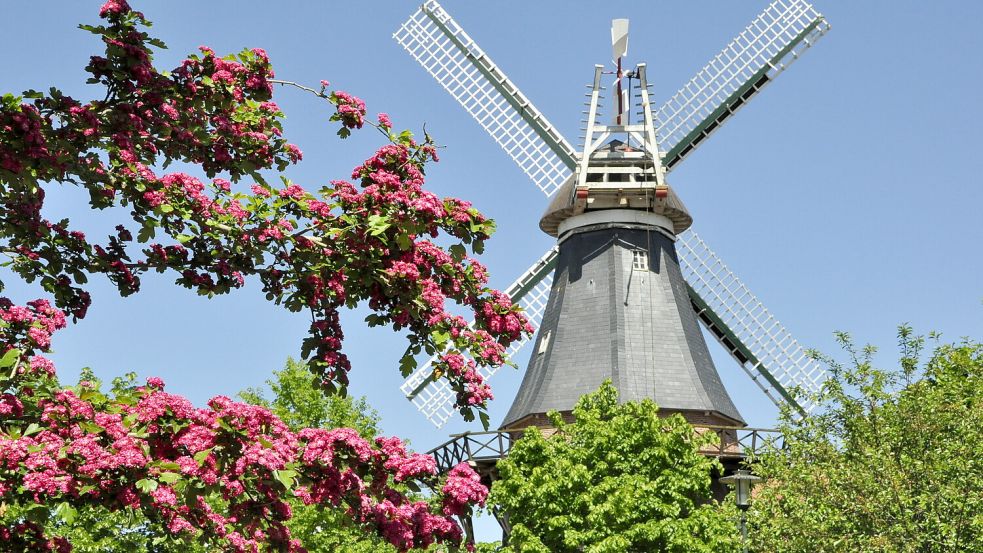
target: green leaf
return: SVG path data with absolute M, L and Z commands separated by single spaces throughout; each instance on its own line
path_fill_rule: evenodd
M 387 230 L 391 226 L 388 221 L 388 217 L 382 215 L 374 214 L 369 216 L 368 221 L 368 225 L 370 230 L 370 234 L 374 236 L 378 236 Z
M 412 240 L 408 236 L 404 234 L 396 235 L 396 243 L 400 250 L 404 251 L 409 250 L 412 246 Z
M 76 519 L 78 512 L 74 507 L 67 502 L 61 502 L 55 510 L 54 514 L 59 517 L 66 524 L 71 525 Z
M 93 422 L 89 421 L 83 421 L 79 423 L 79 427 L 86 432 L 92 434 L 96 434 L 104 431 L 104 428 Z
M 8 368 L 14 365 L 20 357 L 22 353 L 19 349 L 14 348 L 9 350 L 8 350 L 0 360 L 0 369 Z
M 464 246 L 460 244 L 455 244 L 449 247 L 449 251 L 453 259 L 457 262 L 463 260 L 466 255 L 466 250 Z
M 50 512 L 48 506 L 43 504 L 34 504 L 27 508 L 26 518 L 31 521 L 43 524 L 48 522 Z
M 160 481 L 166 484 L 172 484 L 176 482 L 181 478 L 180 474 L 173 472 L 164 472 L 159 475 L 158 478 Z
M 293 470 L 287 469 L 282 470 L 278 470 L 274 471 L 274 475 L 277 480 L 288 490 L 292 490 L 294 485 L 294 478 L 297 474 L 297 472 Z
M 443 331 L 435 331 L 430 334 L 434 340 L 435 344 L 437 345 L 438 349 L 442 349 L 444 345 L 449 341 L 451 336 L 449 332 Z
M 192 240 L 193 237 L 189 235 L 184 234 L 180 234 L 176 236 L 175 237 L 175 238 L 179 243 L 184 244 L 191 240 Z
M 139 243 L 145 243 L 155 237 L 155 228 L 153 224 L 146 224 L 146 222 L 139 232 L 137 238 Z
M 194 459 L 199 466 L 203 465 L 208 456 L 211 454 L 212 450 L 211 448 L 197 452 L 193 457 Z
M 417 365 L 417 361 L 412 355 L 406 354 L 401 358 L 400 363 L 400 369 L 401 375 L 405 377 L 412 373 L 412 371 L 416 369 Z
M 136 488 L 141 491 L 145 493 L 149 493 L 155 491 L 158 487 L 158 481 L 151 479 L 141 479 L 136 482 Z

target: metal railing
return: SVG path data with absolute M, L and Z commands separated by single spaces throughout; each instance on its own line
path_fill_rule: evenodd
M 451 435 L 451 439 L 427 452 L 435 458 L 439 473 L 444 473 L 460 463 L 469 462 L 479 465 L 490 466 L 495 464 L 498 460 L 507 456 L 513 444 L 522 434 L 522 430 L 474 432 Z M 778 430 L 772 429 L 731 427 L 721 426 L 698 426 L 695 430 L 704 432 L 711 431 L 718 435 L 718 444 L 701 447 L 701 454 L 723 459 L 742 460 L 759 456 L 765 453 L 784 450 L 784 437 Z
M 504 431 L 490 431 L 486 432 L 467 433 L 451 435 L 451 439 L 428 452 L 435 458 L 439 473 L 445 472 L 462 462 L 493 463 L 507 455 L 516 437 L 516 433 L 512 433 Z

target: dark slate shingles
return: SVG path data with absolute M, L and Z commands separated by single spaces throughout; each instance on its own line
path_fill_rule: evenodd
M 594 390 L 608 377 L 618 386 L 623 401 L 653 398 L 662 408 L 716 412 L 734 420 L 743 420 L 720 381 L 689 300 L 672 241 L 659 232 L 634 226 L 598 225 L 573 235 L 562 242 L 553 287 L 535 345 L 546 331 L 551 331 L 551 340 L 543 354 L 534 351 L 516 399 L 505 418 L 503 427 L 530 414 L 571 410 L 580 396 Z M 649 271 L 632 271 L 632 249 L 649 251 Z M 630 274 L 632 287 L 626 290 Z

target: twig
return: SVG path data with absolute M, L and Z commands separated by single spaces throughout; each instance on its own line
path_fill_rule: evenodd
M 328 98 L 328 96 L 322 92 L 298 83 L 297 82 L 275 79 L 269 79 L 269 82 L 286 86 L 292 86 L 311 93 L 323 98 Z

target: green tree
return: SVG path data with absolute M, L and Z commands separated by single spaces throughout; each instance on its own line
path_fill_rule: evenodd
M 558 432 L 548 437 L 532 428 L 512 447 L 509 457 L 498 463 L 501 479 L 494 484 L 489 503 L 507 511 L 512 528 L 510 550 L 517 552 L 696 552 L 719 553 L 736 549 L 734 512 L 711 501 L 711 471 L 719 469 L 719 463 L 700 454 L 698 449 L 716 438 L 711 433 L 698 434 L 679 414 L 660 419 L 657 406 L 651 401 L 618 403 L 618 392 L 608 381 L 598 391 L 583 397 L 574 409 L 575 422 L 568 424 L 555 412 L 549 415 Z
M 822 357 L 832 373 L 819 397 L 822 403 L 820 414 L 798 421 L 785 417 L 786 452 L 764 457 L 755 470 L 770 480 L 757 491 L 750 513 L 751 535 L 756 552 L 936 552 L 983 551 L 983 456 L 979 453 L 983 437 L 983 344 L 966 340 L 957 344 L 938 344 L 925 363 L 921 363 L 924 341 L 907 326 L 899 328 L 900 369 L 880 370 L 873 366 L 874 347 L 856 348 L 846 333 L 838 336 L 850 358 L 846 366 L 829 357 Z
M 272 399 L 267 399 L 265 390 L 258 388 L 248 388 L 238 394 L 239 398 L 248 403 L 264 406 L 270 410 L 293 430 L 298 430 L 306 427 L 315 428 L 334 428 L 345 427 L 354 429 L 367 439 L 372 439 L 380 433 L 379 425 L 380 419 L 378 414 L 368 403 L 364 397 L 356 399 L 349 396 L 327 396 L 315 385 L 314 378 L 304 363 L 288 357 L 283 370 L 273 371 L 273 378 L 267 380 L 266 384 L 272 394 Z

